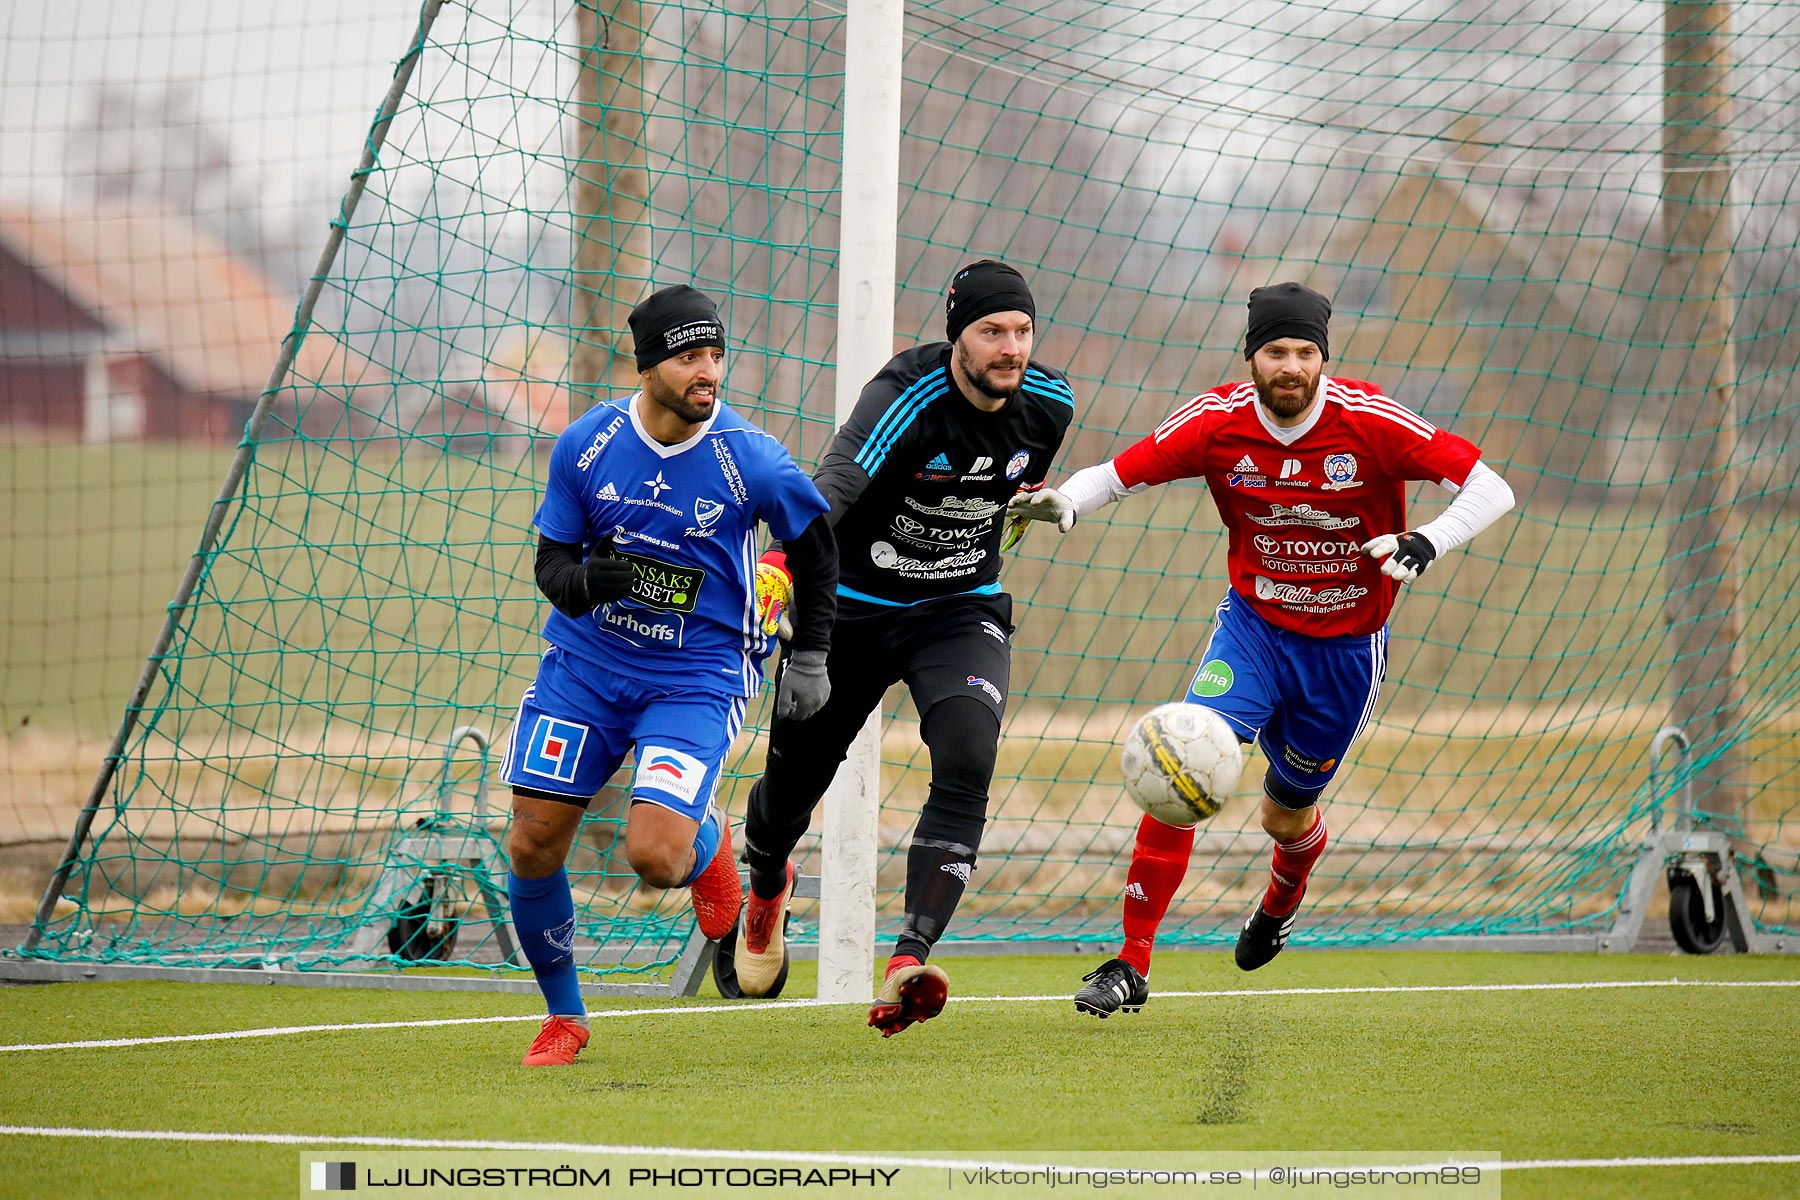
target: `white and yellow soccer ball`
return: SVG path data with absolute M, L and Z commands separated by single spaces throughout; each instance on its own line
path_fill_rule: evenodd
M 1233 729 L 1217 712 L 1198 705 L 1177 702 L 1157 707 L 1137 722 L 1122 744 L 1121 765 L 1126 789 L 1138 806 L 1155 819 L 1171 826 L 1186 827 L 1213 816 L 1236 791 L 1243 769 L 1243 752 Z

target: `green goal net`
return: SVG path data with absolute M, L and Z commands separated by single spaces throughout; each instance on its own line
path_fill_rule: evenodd
M 1302 944 L 1396 944 L 1428 938 L 1595 934 L 1611 927 L 1643 841 L 1692 799 L 1696 824 L 1731 837 L 1759 929 L 1794 934 L 1800 867 L 1800 512 L 1793 495 L 1800 351 L 1800 11 L 1787 4 L 1478 4 L 1066 2 L 977 6 L 954 1 L 909 5 L 904 55 L 896 327 L 902 342 L 939 338 L 942 285 L 965 260 L 1000 256 L 1024 269 L 1040 301 L 1039 358 L 1069 371 L 1079 418 L 1052 480 L 1123 449 L 1190 394 L 1242 375 L 1242 304 L 1252 286 L 1294 277 L 1335 297 L 1332 373 L 1365 380 L 1476 442 L 1520 497 L 1517 509 L 1406 592 L 1394 617 L 1390 672 L 1375 720 L 1327 799 L 1333 845 L 1313 878 Z M 59 891 L 34 928 L 29 955 L 66 963 L 364 970 L 416 963 L 504 971 L 492 889 L 506 806 L 496 749 L 541 651 L 530 525 L 554 434 L 593 399 L 633 388 L 623 313 L 653 285 L 689 281 L 720 299 L 732 340 L 726 396 L 812 465 L 832 432 L 842 120 L 845 13 L 837 4 L 430 0 L 387 120 L 376 87 L 358 203 L 315 214 L 340 240 L 296 329 L 273 328 L 256 361 L 291 357 L 226 504 L 183 484 L 187 528 L 220 518 Z M 1039 528 L 1005 568 L 1020 613 L 1013 686 L 980 866 L 951 940 L 1110 944 L 1137 814 L 1118 780 L 1116 745 L 1136 714 L 1182 694 L 1224 587 L 1224 537 L 1202 487 L 1188 483 L 1125 500 L 1062 538 Z M 23 713 L 55 670 L 35 648 L 69 613 L 49 540 L 68 518 L 47 495 L 76 466 L 108 496 L 73 542 L 87 560 L 117 561 L 142 507 L 171 501 L 170 475 L 95 465 L 156 459 L 170 447 L 30 430 L 12 401 L 6 705 Z M 585 968 L 612 981 L 665 974 L 692 930 L 684 894 L 641 889 L 624 861 L 619 781 L 597 797 L 571 863 Z M 1241 793 L 1204 827 L 1161 942 L 1225 945 L 1267 878 L 1253 752 Z M 905 848 L 929 778 L 914 712 L 897 689 L 884 716 L 879 900 L 883 939 L 898 922 Z M 8 720 L 10 822 L 65 840 L 82 806 Z M 123 215 L 59 213 L 62 243 L 0 233 L 5 269 L 48 272 L 72 238 L 104 257 Z M 736 820 L 765 750 L 766 702 L 753 709 L 721 796 Z M 116 724 L 71 703 L 47 724 L 92 754 Z M 1652 765 L 1651 737 L 1673 723 L 1692 744 Z M 1429 484 L 1412 498 L 1416 524 L 1448 500 Z M 211 263 L 199 242 L 171 270 Z M 201 459 L 213 488 L 231 458 Z M 800 865 L 817 870 L 817 824 Z

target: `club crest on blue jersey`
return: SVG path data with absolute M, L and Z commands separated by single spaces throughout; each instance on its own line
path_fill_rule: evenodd
M 1029 451 L 1020 448 L 1009 459 L 1005 471 L 1006 479 L 1015 480 L 1023 474 L 1029 465 L 1030 459 Z
M 694 513 L 696 520 L 701 528 L 707 528 L 717 521 L 724 511 L 724 505 L 716 501 L 704 498 L 697 498 L 695 502 Z
M 521 765 L 525 771 L 562 783 L 573 782 L 583 746 L 589 731 L 587 726 L 548 716 L 540 715 L 526 748 Z

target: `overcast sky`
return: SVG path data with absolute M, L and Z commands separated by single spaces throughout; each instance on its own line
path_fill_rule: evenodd
M 0 201 L 54 203 L 62 195 L 64 132 L 77 122 L 97 83 L 133 85 L 153 94 L 178 81 L 197 84 L 204 116 L 227 123 L 234 159 L 260 177 L 266 198 L 277 208 L 294 203 L 303 181 L 321 175 L 344 178 L 354 164 L 374 110 L 416 24 L 417 6 L 394 0 L 309 0 L 295 5 L 252 0 L 11 0 L 0 7 L 0 163 Z

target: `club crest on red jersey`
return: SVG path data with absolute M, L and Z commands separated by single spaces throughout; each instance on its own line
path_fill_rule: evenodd
M 1354 455 L 1345 453 L 1326 455 L 1323 466 L 1327 481 L 1324 490 L 1339 490 L 1362 486 L 1362 481 L 1355 479 L 1358 467 L 1357 461 Z

